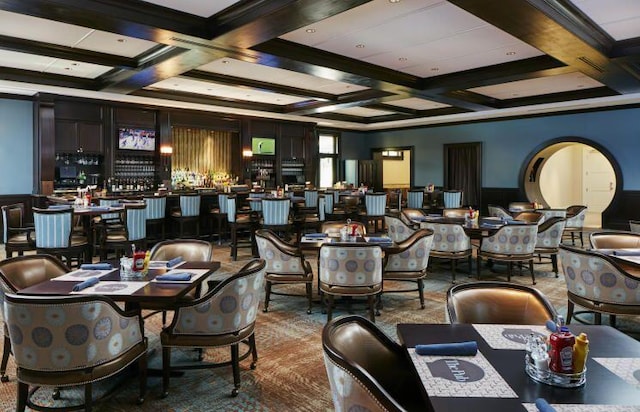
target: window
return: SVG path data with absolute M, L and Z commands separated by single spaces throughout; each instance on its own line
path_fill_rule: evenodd
M 331 134 L 320 134 L 318 143 L 319 147 L 320 160 L 319 165 L 319 174 L 320 178 L 319 187 L 332 187 L 337 180 L 338 148 L 338 136 Z

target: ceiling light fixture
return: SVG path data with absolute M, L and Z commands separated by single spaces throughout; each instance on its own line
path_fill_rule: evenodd
M 505 54 L 509 56 L 516 55 L 516 52 L 514 51 L 510 51 Z
M 408 58 L 404 57 L 400 57 L 398 60 L 402 62 L 404 62 L 408 60 Z
M 437 67 L 433 67 L 429 70 L 434 71 L 439 71 L 439 68 Z
M 398 3 L 402 0 L 389 0 L 389 3 L 395 4 L 393 3 Z
M 127 40 L 123 38 L 119 38 L 118 37 L 117 42 L 121 43 L 125 43 L 126 41 Z
M 354 47 L 359 48 L 365 48 L 365 45 L 363 44 L 358 44 Z
M 224 64 L 228 64 L 229 62 L 229 60 L 222 60 L 223 65 Z
M 305 30 L 307 32 L 305 33 L 313 34 L 311 33 L 316 33 L 316 29 L 312 28 L 309 28 Z

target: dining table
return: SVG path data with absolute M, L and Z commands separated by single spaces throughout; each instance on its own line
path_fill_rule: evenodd
M 397 334 L 414 368 L 412 372 L 421 380 L 422 393 L 430 411 L 456 411 L 471 410 L 475 412 L 494 411 L 537 411 L 535 400 L 542 398 L 558 411 L 606 412 L 640 411 L 640 342 L 609 326 L 576 324 L 568 327 L 574 335 L 586 332 L 589 342 L 589 348 L 584 383 L 574 387 L 563 387 L 536 381 L 525 372 L 525 344 L 527 336 L 532 334 L 546 338 L 551 332 L 543 325 L 448 324 L 397 324 Z M 449 355 L 423 356 L 416 353 L 416 346 L 434 344 L 467 342 L 476 342 L 478 350 L 474 356 Z
M 472 239 L 480 240 L 484 238 L 492 235 L 503 226 L 507 224 L 523 224 L 519 221 L 513 220 L 505 220 L 493 217 L 479 217 L 478 219 L 468 220 L 461 218 L 444 217 L 439 215 L 437 216 L 425 216 L 422 218 L 413 218 L 412 222 L 419 225 L 422 228 L 427 228 L 428 223 L 442 223 L 457 224 L 461 225 L 466 234 Z

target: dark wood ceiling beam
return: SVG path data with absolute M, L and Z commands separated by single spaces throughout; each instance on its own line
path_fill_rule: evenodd
M 607 97 L 617 95 L 617 93 L 613 92 L 607 87 L 598 87 L 589 89 L 564 92 L 537 96 L 533 96 L 501 100 L 496 106 L 501 109 L 525 106 L 573 101 L 577 104 L 582 104 L 578 101 L 592 98 Z
M 334 111 L 340 109 L 366 105 L 378 102 L 379 99 L 388 95 L 387 93 L 376 90 L 369 89 L 351 93 L 347 96 L 340 96 L 336 99 L 328 102 L 318 102 L 314 101 L 297 103 L 286 105 L 285 112 L 289 114 L 301 115 L 305 115 L 330 111 Z
M 73 88 L 87 90 L 97 90 L 99 86 L 96 80 L 63 75 L 46 73 L 5 67 L 0 67 L 0 79 L 20 82 Z
M 134 92 L 132 95 L 153 98 L 193 103 L 214 106 L 230 107 L 245 110 L 251 110 L 276 113 L 283 113 L 283 107 L 279 105 L 275 105 L 262 103 L 208 96 L 190 93 L 184 93 L 172 91 L 156 90 L 152 89 L 150 90 L 147 89 Z

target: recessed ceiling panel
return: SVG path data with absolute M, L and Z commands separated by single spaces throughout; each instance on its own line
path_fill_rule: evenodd
M 496 85 L 468 89 L 472 92 L 477 93 L 501 100 L 541 95 L 579 90 L 600 87 L 604 86 L 597 81 L 581 73 L 576 72 L 566 74 L 512 82 Z
M 340 109 L 333 111 L 333 113 L 337 113 L 350 115 L 362 117 L 373 117 L 387 115 L 391 115 L 395 114 L 395 112 L 376 109 L 373 109 L 361 107 L 352 107 L 348 108 Z
M 394 106 L 417 110 L 428 110 L 442 108 L 446 107 L 450 107 L 449 105 L 436 102 L 424 99 L 412 97 L 412 98 L 397 100 L 389 102 L 385 102 L 384 104 Z
M 285 105 L 307 101 L 308 99 L 276 93 L 265 92 L 248 88 L 228 86 L 216 83 L 189 79 L 185 78 L 175 77 L 155 83 L 148 87 L 150 89 L 161 89 L 219 97 L 252 102 L 279 105 Z
M 199 0 L 143 0 L 146 2 L 169 8 L 202 17 L 209 17 L 238 2 L 237 0 L 217 0 L 213 1 L 211 0 L 207 1 Z
M 0 66 L 27 70 L 44 73 L 51 73 L 69 76 L 87 78 L 96 78 L 112 69 L 112 67 L 102 66 L 89 63 L 73 61 L 23 53 L 4 50 L 0 50 Z
M 617 41 L 633 38 L 640 37 L 640 1 L 636 0 L 571 0 L 571 2 Z
M 220 74 L 266 82 L 302 89 L 337 95 L 368 89 L 366 87 L 348 83 L 316 77 L 311 75 L 295 72 L 283 69 L 266 66 L 228 58 L 221 58 L 198 68 L 200 70 Z

